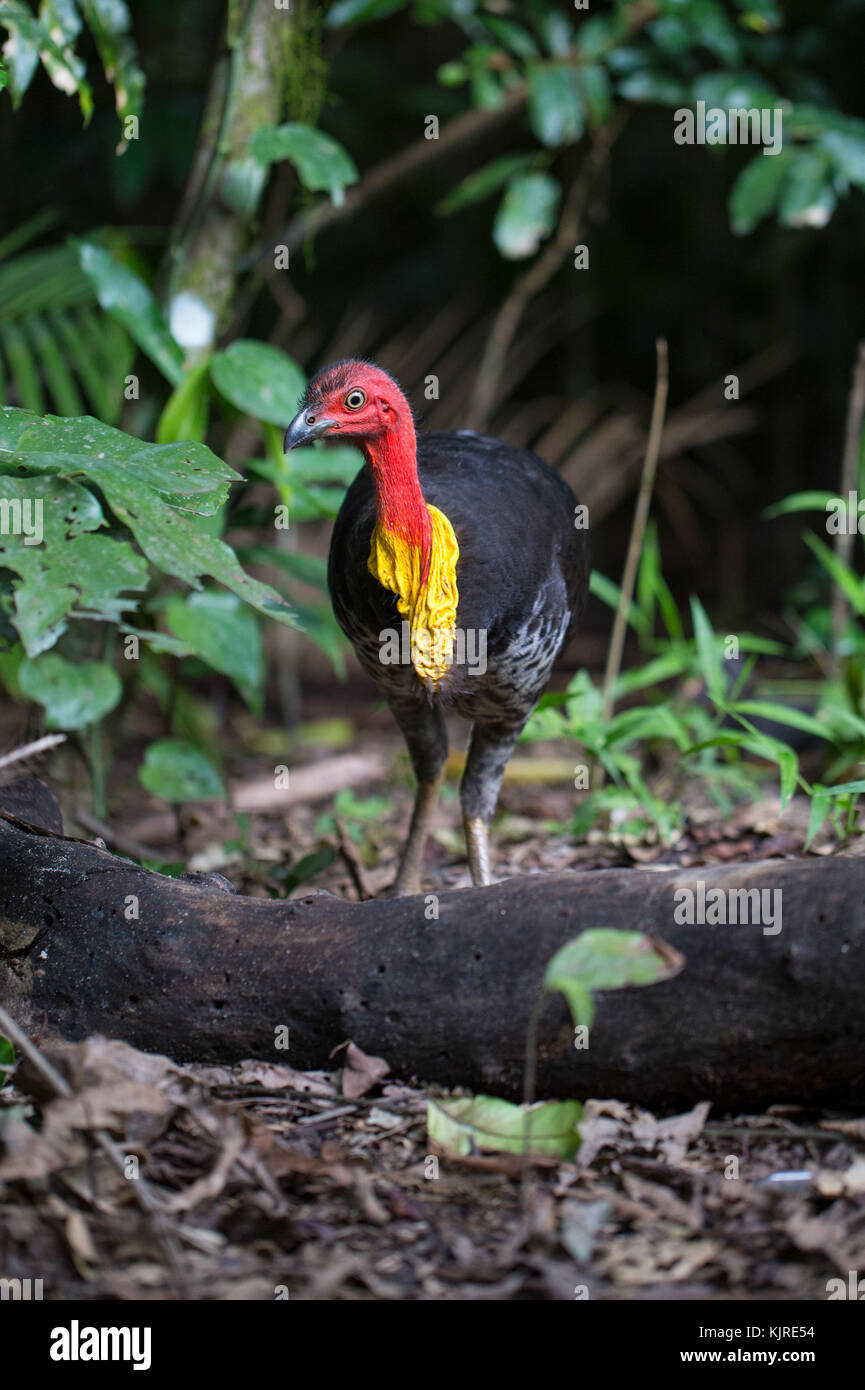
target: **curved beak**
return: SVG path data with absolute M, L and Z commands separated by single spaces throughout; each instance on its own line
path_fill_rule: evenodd
M 322 437 L 334 426 L 335 422 L 325 417 L 316 415 L 307 407 L 300 410 L 287 429 L 284 440 L 284 450 L 288 451 L 297 447 L 302 446 Z

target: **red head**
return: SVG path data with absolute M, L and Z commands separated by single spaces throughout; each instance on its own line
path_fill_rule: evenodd
M 337 444 L 342 442 L 385 446 L 389 438 L 399 438 L 402 444 L 415 443 L 414 426 L 410 406 L 396 382 L 378 366 L 359 360 L 347 359 L 324 367 L 310 380 L 299 411 L 286 434 L 286 448 L 290 449 L 325 436 Z
M 310 380 L 299 411 L 286 433 L 285 444 L 287 451 L 325 437 L 332 443 L 354 444 L 361 449 L 371 469 L 376 489 L 379 524 L 421 546 L 425 557 L 430 543 L 429 516 L 417 478 L 416 437 L 411 407 L 395 380 L 377 366 L 357 359 L 346 359 L 323 368 Z

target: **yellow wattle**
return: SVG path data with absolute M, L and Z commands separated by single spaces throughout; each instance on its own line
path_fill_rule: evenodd
M 452 662 L 458 599 L 456 572 L 459 548 L 453 528 L 447 517 L 436 507 L 428 505 L 432 532 L 427 581 L 422 585 L 422 553 L 420 547 L 377 525 L 372 534 L 368 570 L 383 586 L 396 594 L 398 611 L 410 626 L 412 663 L 421 681 L 436 684 L 447 672 Z

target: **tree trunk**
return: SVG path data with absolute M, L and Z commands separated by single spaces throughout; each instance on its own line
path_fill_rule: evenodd
M 19 814 L 0 813 L 0 1001 L 34 1034 L 43 1026 L 73 1039 L 98 1031 L 181 1060 L 277 1059 L 305 1069 L 328 1066 L 333 1048 L 348 1039 L 388 1060 L 395 1074 L 512 1097 L 520 1095 L 527 1027 L 549 957 L 564 943 L 588 927 L 638 928 L 664 938 L 687 957 L 683 973 L 661 985 L 598 994 L 588 1050 L 575 1050 L 571 1019 L 561 997 L 548 1000 L 539 1032 L 538 1095 L 612 1096 L 656 1107 L 681 1107 L 705 1097 L 728 1109 L 792 1101 L 855 1106 L 865 1102 L 865 862 L 854 857 L 771 862 L 678 872 L 622 870 L 530 876 L 484 888 L 357 904 L 319 893 L 286 903 L 234 896 L 217 880 L 174 879 L 155 874 L 97 847 L 28 826 Z M 782 930 L 773 936 L 758 926 L 676 926 L 673 891 L 701 880 L 711 887 L 782 890 Z M 278 1051 L 279 1029 L 289 1029 L 289 1051 Z

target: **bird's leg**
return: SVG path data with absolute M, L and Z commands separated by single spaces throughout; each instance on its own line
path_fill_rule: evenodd
M 419 702 L 416 698 L 405 700 L 390 697 L 388 703 L 405 739 L 418 783 L 409 834 L 401 858 L 398 873 L 392 891 L 397 897 L 421 892 L 421 870 L 424 851 L 444 774 L 447 751 L 447 730 L 439 707 Z
M 484 886 L 493 882 L 488 841 L 488 827 L 496 805 L 506 766 L 523 724 L 475 724 L 472 730 L 460 792 L 469 865 L 474 886 Z
M 419 781 L 416 793 L 409 834 L 403 850 L 393 891 L 396 896 L 416 894 L 421 892 L 421 869 L 424 851 L 444 774 L 443 769 L 433 781 Z
M 464 814 L 463 820 L 469 866 L 474 886 L 490 885 L 493 881 L 491 871 L 488 831 L 487 825 L 481 816 L 472 818 Z

